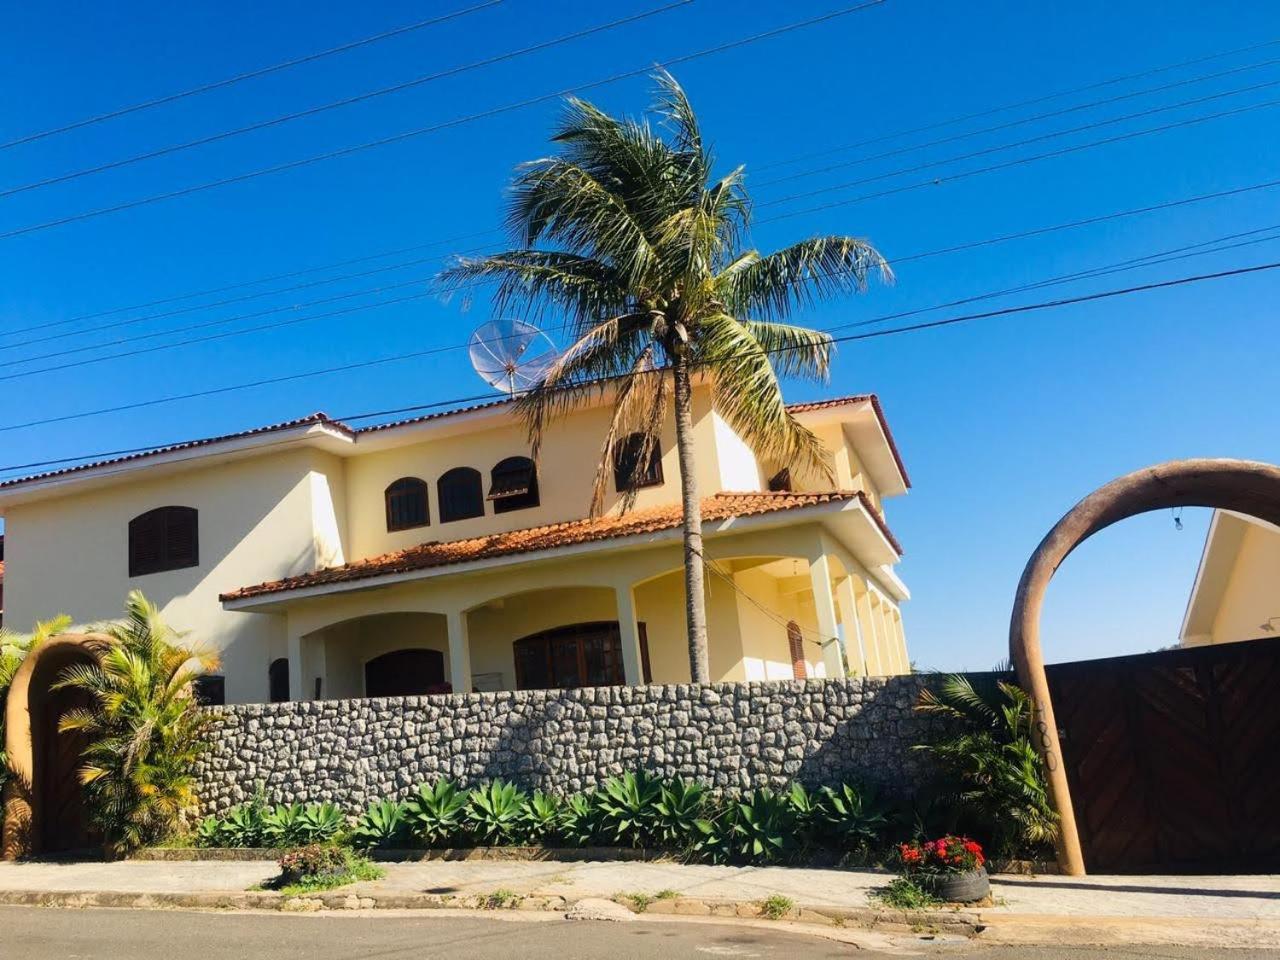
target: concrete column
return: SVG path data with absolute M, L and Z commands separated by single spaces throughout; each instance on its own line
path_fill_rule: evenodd
M 862 626 L 864 639 L 867 646 L 869 676 L 884 676 L 886 672 L 878 626 L 878 619 L 873 596 L 869 588 L 858 597 L 859 617 Z
M 842 678 L 847 673 L 840 647 L 835 601 L 831 585 L 829 557 L 824 552 L 810 560 L 809 569 L 819 635 L 822 643 L 822 656 L 827 677 Z
M 644 681 L 642 660 L 634 597 L 630 583 L 615 587 L 615 598 L 619 629 L 625 683 L 631 686 L 642 685 Z
M 899 672 L 898 663 L 887 603 L 883 597 L 878 597 L 878 603 L 876 609 L 876 617 L 878 629 L 878 633 L 886 675 L 895 675 Z
M 473 687 L 469 643 L 467 612 L 463 611 L 448 611 L 446 615 L 449 650 L 450 682 L 454 693 L 470 693 Z
M 851 671 L 855 676 L 867 676 L 868 672 L 865 647 L 860 620 L 858 616 L 854 580 L 852 576 L 846 576 L 837 583 L 836 596 L 841 622 L 844 628 L 845 650 Z
M 289 633 L 288 644 L 289 692 L 291 701 L 301 701 L 310 699 L 310 693 L 305 688 L 302 654 L 303 650 L 303 640 L 302 636 Z
M 894 607 L 894 623 L 895 635 L 901 662 L 901 672 L 905 674 L 911 672 L 910 658 L 905 639 L 905 631 L 900 608 Z

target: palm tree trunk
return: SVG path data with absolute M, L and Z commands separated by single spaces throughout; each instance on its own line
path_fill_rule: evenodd
M 698 492 L 693 434 L 691 377 L 686 349 L 677 347 L 672 357 L 676 438 L 681 479 L 687 631 L 692 681 L 696 683 L 710 683 L 705 597 L 701 505 Z

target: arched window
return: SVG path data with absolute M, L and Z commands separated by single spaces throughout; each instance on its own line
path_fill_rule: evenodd
M 368 661 L 365 665 L 365 693 L 366 697 L 411 696 L 445 691 L 444 658 L 440 651 L 425 649 L 404 649 L 381 655 Z
M 620 492 L 663 484 L 663 477 L 660 453 L 657 442 L 648 443 L 645 434 L 636 432 L 618 441 L 614 444 L 614 470 L 615 488 Z
M 271 703 L 277 703 L 288 702 L 290 698 L 289 679 L 289 666 L 287 658 L 280 658 L 271 662 L 268 673 L 269 685 L 269 697 Z
M 385 489 L 386 529 L 391 532 L 429 525 L 428 488 L 426 482 L 414 477 L 404 477 L 393 482 Z
M 437 488 L 440 517 L 442 523 L 484 516 L 484 497 L 481 472 L 469 467 L 457 467 L 446 472 L 437 480 Z
M 129 577 L 135 577 L 160 572 L 197 566 L 199 562 L 198 537 L 198 511 L 192 508 L 177 506 L 166 506 L 149 511 L 131 520 L 128 526 L 128 551 Z
M 530 458 L 516 455 L 500 461 L 491 472 L 491 485 L 488 497 L 494 504 L 494 513 L 501 513 L 539 506 L 539 495 L 535 463 Z

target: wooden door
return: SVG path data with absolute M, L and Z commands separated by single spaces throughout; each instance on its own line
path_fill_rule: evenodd
M 50 692 L 45 700 L 40 721 L 42 725 L 39 740 L 42 746 L 37 775 L 40 779 L 40 817 L 41 845 L 44 852 L 62 853 L 89 849 L 92 845 L 78 772 L 83 763 L 82 754 L 87 742 L 83 734 L 76 732 L 60 732 L 57 728 L 62 717 L 70 710 L 89 706 L 93 698 L 84 691 L 65 689 Z

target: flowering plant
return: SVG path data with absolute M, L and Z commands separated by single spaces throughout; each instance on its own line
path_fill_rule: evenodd
M 898 854 L 906 874 L 967 873 L 981 868 L 986 859 L 980 844 L 970 838 L 948 835 L 935 840 L 902 842 L 898 847 Z

